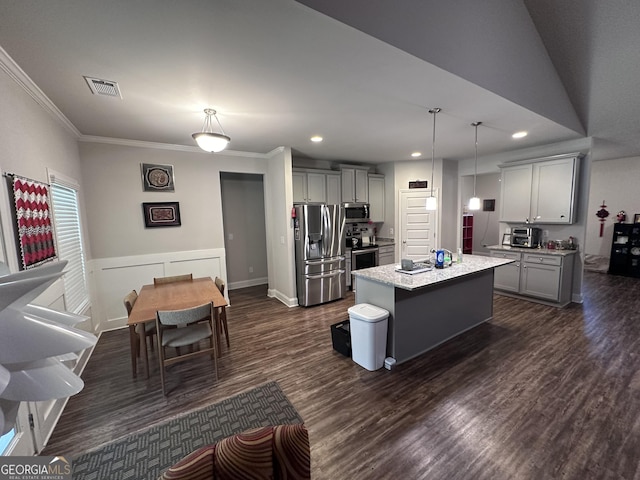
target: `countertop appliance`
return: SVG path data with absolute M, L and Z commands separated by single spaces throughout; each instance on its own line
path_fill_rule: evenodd
M 370 218 L 370 207 L 368 203 L 343 203 L 343 207 L 345 212 L 345 218 L 347 222 L 368 222 Z
M 344 248 L 344 236 L 345 220 L 344 209 L 339 205 L 321 205 L 307 204 L 295 206 L 296 215 L 294 223 L 294 231 L 298 303 L 302 306 L 310 306 L 324 303 L 344 297 L 346 289 L 346 278 Z
M 523 227 L 516 227 L 512 228 L 511 237 L 511 246 L 518 247 L 533 248 L 537 248 L 540 246 L 542 238 L 542 230 L 537 227 L 531 227 L 525 226 Z

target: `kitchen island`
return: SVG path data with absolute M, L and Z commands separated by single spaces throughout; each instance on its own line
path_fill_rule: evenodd
M 389 310 L 387 342 L 387 355 L 395 359 L 397 364 L 405 362 L 470 329 L 491 319 L 493 314 L 493 294 L 494 268 L 513 262 L 513 260 L 481 256 L 465 255 L 462 263 L 455 263 L 450 267 L 414 274 L 396 272 L 398 265 L 386 265 L 352 272 L 355 279 L 355 304 L 368 303 Z

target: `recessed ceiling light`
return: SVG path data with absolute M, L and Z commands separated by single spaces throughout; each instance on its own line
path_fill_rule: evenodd
M 313 136 L 309 139 L 313 142 L 318 143 L 323 141 L 323 137 L 319 136 L 320 135 L 316 135 L 314 136 Z
M 517 139 L 523 138 L 527 136 L 528 134 L 528 132 L 524 131 L 521 131 L 517 132 L 512 135 L 512 138 Z
M 411 157 L 412 157 L 416 158 L 421 156 L 422 155 L 421 152 L 413 152 L 412 154 L 411 152 Z

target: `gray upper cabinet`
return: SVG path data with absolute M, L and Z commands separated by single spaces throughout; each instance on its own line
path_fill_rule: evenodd
M 348 166 L 350 167 L 341 167 L 342 181 L 342 202 L 357 203 L 366 203 L 369 201 L 368 186 L 368 168 L 366 167 Z
M 574 216 L 576 201 L 579 158 L 579 154 L 570 154 L 543 161 L 502 167 L 501 193 L 502 197 L 500 221 L 505 222 L 552 224 L 570 224 L 574 222 Z
M 326 200 L 327 204 L 341 204 L 341 175 L 338 171 L 333 173 L 326 173 Z
M 336 172 L 307 169 L 297 169 L 292 171 L 292 175 L 293 195 L 295 203 L 317 203 L 340 204 L 340 173 Z
M 378 174 L 368 174 L 368 193 L 370 208 L 370 218 L 372 222 L 384 222 L 385 216 L 385 180 L 384 175 Z

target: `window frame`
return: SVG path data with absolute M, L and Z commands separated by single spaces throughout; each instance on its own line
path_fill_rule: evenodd
M 65 297 L 65 310 L 77 314 L 83 314 L 91 305 L 87 266 L 86 251 L 84 239 L 80 198 L 80 184 L 74 179 L 52 170 L 48 170 L 52 219 L 56 241 L 56 252 L 59 259 L 69 261 L 63 277 Z M 67 195 L 66 199 L 60 198 L 60 194 Z M 58 195 L 58 206 L 54 199 Z M 69 197 L 73 197 L 73 202 L 69 201 Z M 69 241 L 74 241 L 70 245 Z

